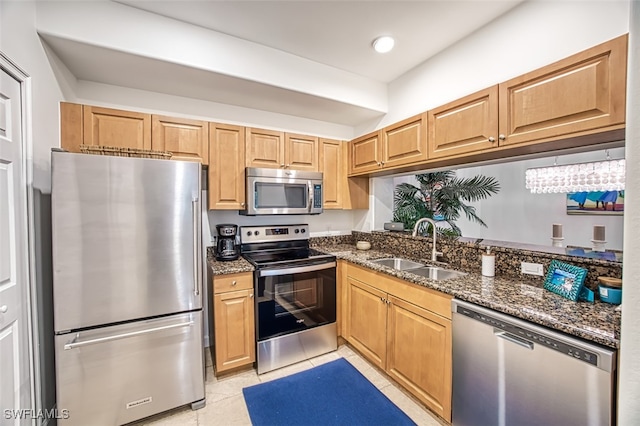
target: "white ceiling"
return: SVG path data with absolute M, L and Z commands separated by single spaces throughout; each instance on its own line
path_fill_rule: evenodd
M 386 85 L 410 70 L 503 14 L 525 0 L 334 1 L 289 1 L 99 0 L 71 2 L 39 0 L 37 26 L 40 35 L 52 51 L 77 79 L 239 106 L 351 126 L 356 126 L 383 115 L 387 105 Z M 391 35 L 397 40 L 393 52 L 380 54 L 372 50 L 371 43 L 378 35 Z M 211 55 L 213 44 L 217 54 Z M 222 54 L 228 55 L 223 63 Z
M 379 81 L 388 83 L 503 14 L 524 0 L 480 0 L 364 1 L 332 0 L 328 1 L 299 0 L 291 1 L 203 1 L 181 0 L 154 1 L 142 0 L 116 0 L 117 2 L 267 46 Z M 380 35 L 392 35 L 396 41 L 394 50 L 385 54 L 376 53 L 371 46 L 373 40 Z

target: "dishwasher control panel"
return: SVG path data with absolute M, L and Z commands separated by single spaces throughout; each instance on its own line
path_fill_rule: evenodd
M 511 341 L 515 337 L 515 342 L 522 341 L 528 343 L 532 349 L 534 344 L 538 344 L 549 348 L 587 363 L 598 366 L 598 355 L 595 353 L 550 337 L 532 330 L 527 329 L 492 316 L 472 310 L 462 306 L 456 306 L 456 313 L 472 318 L 477 321 L 481 322 L 507 332 L 512 336 Z

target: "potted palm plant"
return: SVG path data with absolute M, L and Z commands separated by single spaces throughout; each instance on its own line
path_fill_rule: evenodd
M 394 221 L 403 223 L 406 229 L 412 229 L 420 218 L 426 217 L 446 223 L 449 227 L 437 227 L 438 233 L 451 236 L 461 236 L 461 231 L 455 222 L 464 214 L 467 219 L 474 221 L 485 227 L 486 223 L 476 214 L 475 207 L 468 204 L 488 197 L 499 192 L 500 187 L 498 181 L 493 177 L 479 175 L 469 178 L 458 178 L 455 171 L 444 171 L 419 174 L 415 176 L 419 186 L 408 183 L 403 183 L 396 186 L 394 193 Z M 428 230 L 429 223 L 423 222 L 418 230 L 421 236 Z

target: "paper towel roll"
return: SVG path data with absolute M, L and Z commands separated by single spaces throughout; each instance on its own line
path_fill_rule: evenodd
M 493 277 L 495 274 L 495 255 L 493 254 L 482 254 L 482 275 L 484 276 Z

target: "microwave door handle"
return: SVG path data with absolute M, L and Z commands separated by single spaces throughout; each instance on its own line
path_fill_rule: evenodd
M 311 181 L 309 181 L 307 182 L 308 190 L 308 202 L 307 211 L 311 213 L 311 209 L 314 204 L 313 201 L 313 187 Z

